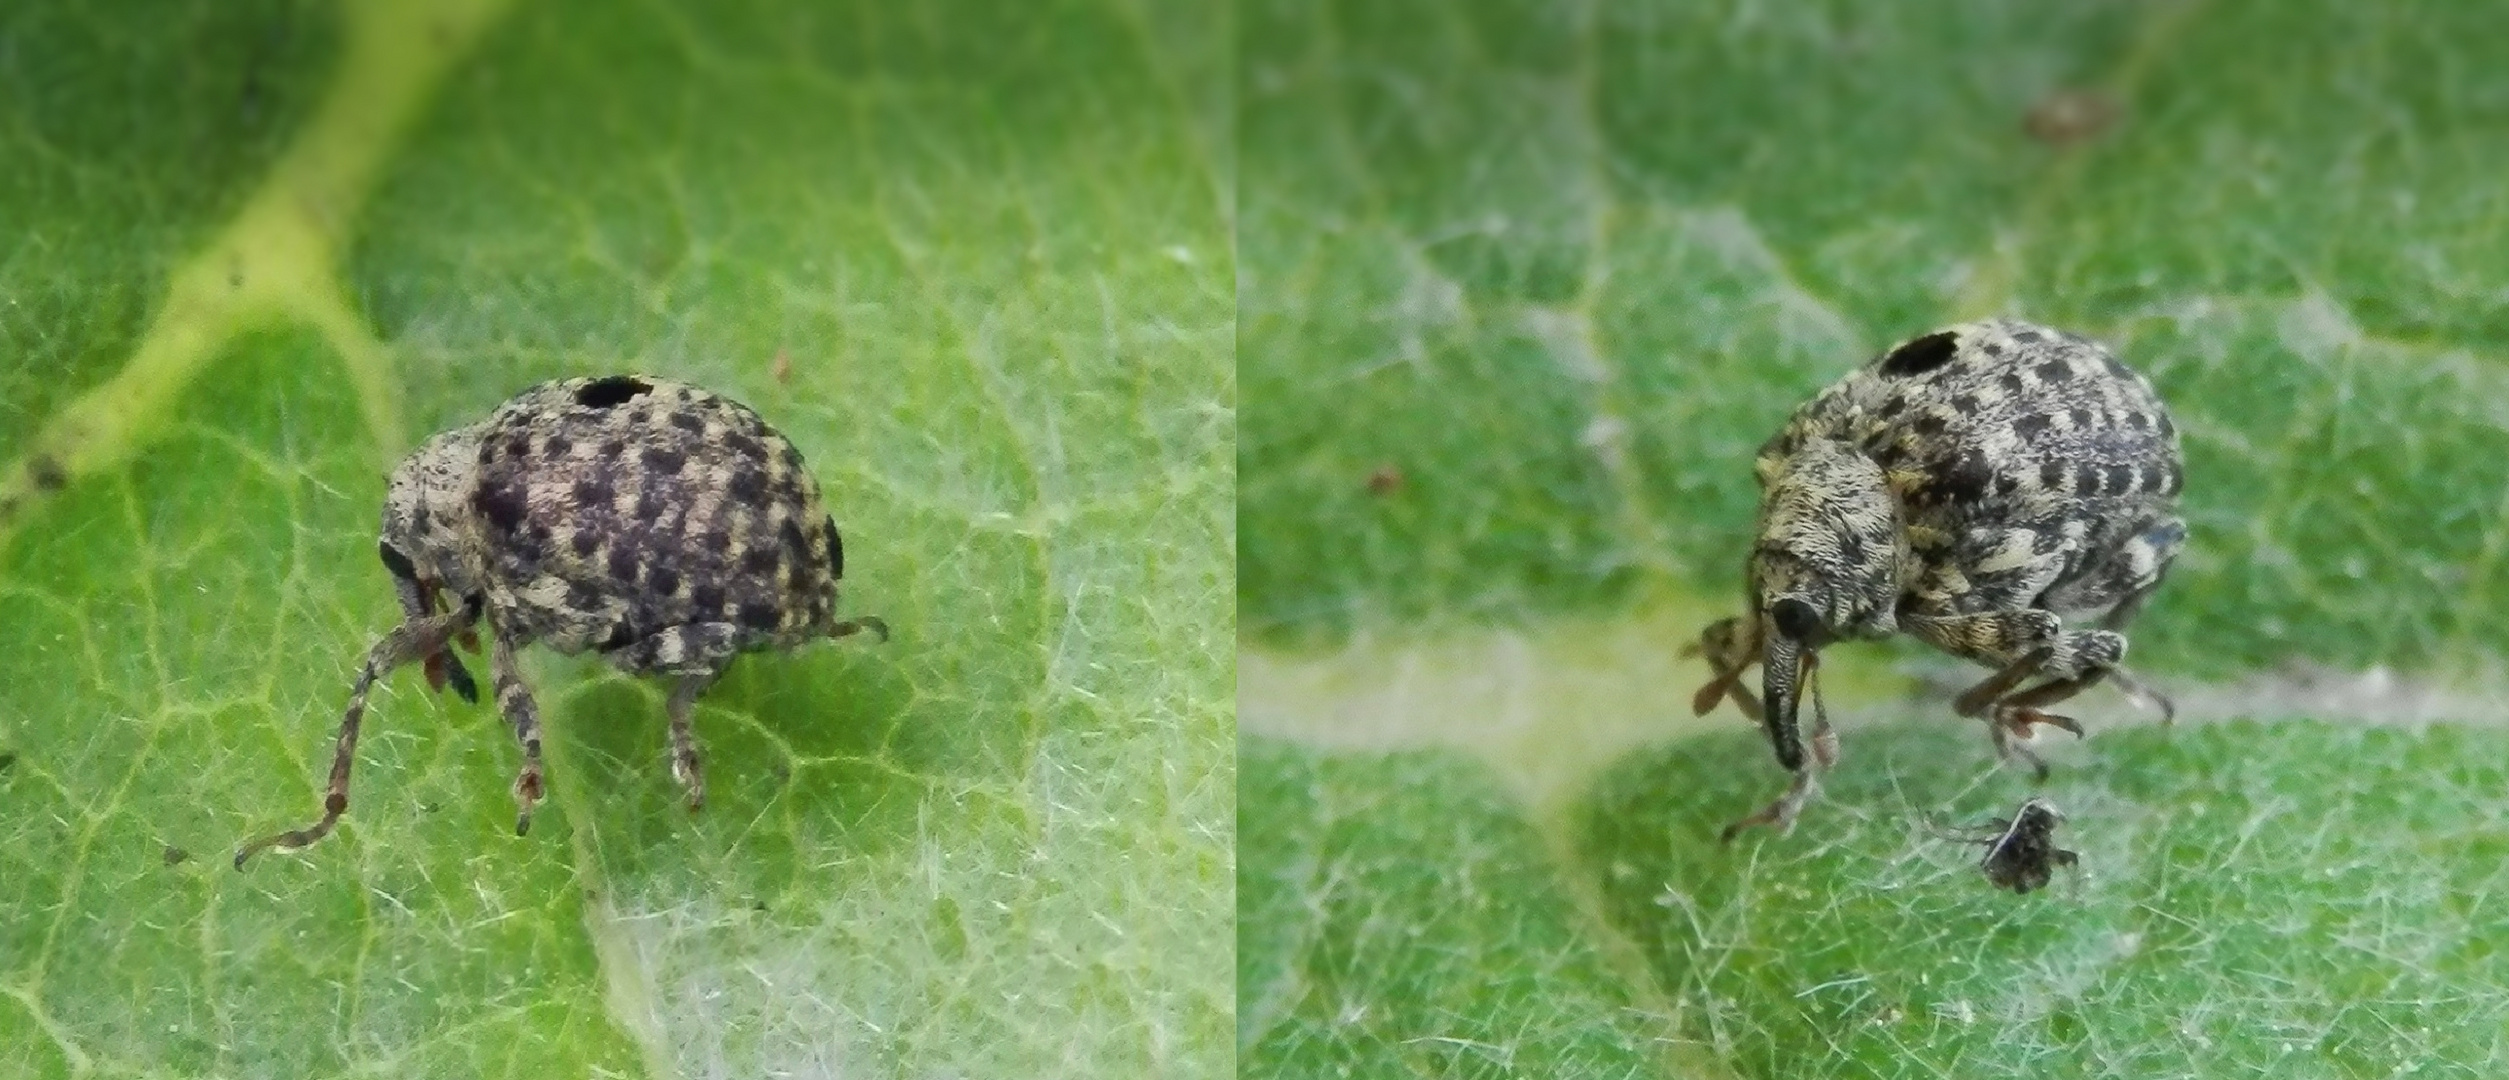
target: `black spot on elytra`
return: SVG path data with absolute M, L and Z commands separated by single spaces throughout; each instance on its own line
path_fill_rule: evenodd
M 2132 375 L 2131 371 L 2119 360 L 2113 355 L 2103 353 L 2102 358 L 2104 365 L 2111 374 L 2120 379 L 2130 379 Z
M 670 424 L 684 431 L 694 434 L 702 432 L 705 426 L 704 419 L 695 413 L 687 411 L 680 411 L 672 414 L 670 418 Z
M 783 442 L 777 451 L 778 457 L 785 468 L 795 473 L 802 472 L 806 466 L 798 449 L 788 442 Z
M 599 452 L 603 460 L 614 461 L 621 457 L 626 449 L 623 440 L 613 438 L 600 443 Z
M 633 376 L 620 375 L 597 379 L 580 387 L 575 394 L 576 403 L 587 408 L 608 409 L 648 393 L 653 389 L 651 384 Z
M 692 587 L 691 595 L 693 616 L 700 621 L 720 621 L 725 611 L 725 593 L 719 584 L 704 583 Z
M 2126 425 L 2138 431 L 2148 431 L 2152 426 L 2151 418 L 2146 414 L 2138 412 L 2128 414 L 2125 418 Z
M 649 490 L 639 494 L 634 505 L 633 514 L 637 521 L 646 525 L 654 525 L 663 514 L 663 503 Z
M 599 591 L 583 583 L 578 582 L 569 585 L 567 592 L 567 603 L 570 610 L 578 612 L 591 612 L 600 610 L 603 604 L 603 596 Z
M 2068 417 L 2075 431 L 2086 431 L 2093 430 L 2097 418 L 2089 409 L 2076 408 L 2068 411 Z
M 2130 466 L 2122 464 L 2113 464 L 2106 467 L 2103 490 L 2111 494 L 2124 494 L 2135 490 L 2138 486 L 2134 469 Z
M 2012 334 L 2013 339 L 2018 342 L 2026 344 L 2036 344 L 2047 340 L 2045 335 L 2038 330 L 2024 327 L 2015 329 Z
M 1939 496 L 1946 503 L 1972 502 L 1981 499 L 1994 479 L 1994 474 L 1983 454 L 1973 451 L 1963 455 L 1941 474 L 1938 480 Z
M 37 490 L 49 492 L 59 491 L 66 487 L 68 478 L 63 465 L 59 460 L 47 454 L 39 454 L 30 460 L 27 469 L 30 482 Z
M 680 576 L 675 569 L 665 566 L 653 568 L 650 575 L 649 587 L 653 593 L 664 596 L 675 594 L 680 586 Z
M 415 581 L 418 575 L 413 563 L 402 553 L 386 542 L 378 542 L 379 559 L 396 578 Z
M 634 582 L 638 578 L 639 565 L 632 552 L 628 551 L 624 544 L 610 551 L 605 560 L 606 569 L 610 578 L 617 582 L 624 583 Z
M 797 560 L 808 554 L 808 539 L 798 523 L 790 519 L 785 519 L 778 527 L 778 539 L 784 551 Z
M 1929 413 L 1919 417 L 1911 423 L 1911 429 L 1920 436 L 1929 438 L 1941 436 L 1947 431 L 1948 421 L 1938 414 Z
M 508 484 L 483 484 L 474 494 L 473 507 L 494 529 L 510 533 L 520 524 L 525 512 L 525 503 L 519 485 Z
M 586 478 L 577 480 L 573 486 L 573 493 L 577 506 L 585 509 L 598 508 L 606 510 L 611 506 L 614 496 L 612 485 L 604 478 Z
M 2068 471 L 2063 463 L 2058 461 L 2050 461 L 2042 464 L 2040 472 L 2041 487 L 2048 491 L 2059 491 L 2063 490 Z
M 528 436 L 517 434 L 508 437 L 503 444 L 504 456 L 511 458 L 525 458 L 530 452 L 530 444 Z
M 744 468 L 735 471 L 727 484 L 728 494 L 737 502 L 747 505 L 763 505 L 766 493 L 765 475 L 757 470 Z
M 615 651 L 630 644 L 635 640 L 635 636 L 628 625 L 623 621 L 614 625 L 605 639 L 596 647 L 598 651 L 606 653 Z
M 2015 433 L 2025 441 L 2034 442 L 2051 425 L 2047 415 L 2034 413 L 2017 418 L 2014 422 Z
M 2157 417 L 2158 433 L 2164 438 L 2175 437 L 2176 430 L 2171 420 L 2165 413 Z
M 2102 483 L 2105 470 L 2100 466 L 2086 463 L 2077 467 L 2075 494 L 2079 496 L 2095 496 L 2103 493 Z
M 1954 332 L 1944 331 L 1917 338 L 1898 347 L 1883 359 L 1879 369 L 1884 375 L 1900 377 L 1911 376 L 1937 369 L 1950 361 L 1957 353 L 1957 336 Z
M 1998 376 L 1998 384 L 2006 394 L 2017 397 L 2026 394 L 2027 388 L 2025 381 L 2016 373 L 2007 371 Z
M 1907 405 L 1906 399 L 1896 396 L 1892 396 L 1885 399 L 1877 409 L 1878 416 L 1886 420 L 1895 418 L 1904 412 Z
M 543 452 L 546 456 L 554 458 L 566 456 L 572 449 L 572 441 L 563 435 L 551 435 L 543 445 Z
M 599 547 L 599 540 L 590 529 L 578 529 L 571 538 L 572 551 L 580 558 L 590 558 Z
M 1962 394 L 1954 397 L 1952 401 L 1952 405 L 1955 411 L 1963 415 L 1977 415 L 1982 411 L 1979 399 L 1972 395 Z
M 2061 358 L 2052 358 L 2040 363 L 2035 370 L 2039 379 L 2044 383 L 2052 385 L 2068 381 L 2072 376 L 2072 369 L 2069 363 Z
M 734 432 L 725 436 L 724 445 L 736 459 L 746 461 L 763 461 L 766 457 L 765 445 L 753 435 L 739 432 Z
M 841 536 L 831 516 L 826 521 L 826 531 L 830 553 L 830 575 L 832 579 L 841 578 L 844 564 L 843 550 Z
M 740 568 L 744 573 L 755 576 L 764 577 L 771 575 L 780 560 L 779 552 L 774 548 L 763 544 L 751 548 L 744 553 L 740 561 Z
M 737 619 L 740 623 L 753 629 L 766 630 L 773 629 L 779 621 L 779 612 L 773 604 L 752 601 L 739 604 Z
M 682 451 L 657 447 L 648 447 L 640 451 L 640 461 L 648 471 L 658 475 L 677 476 L 686 464 L 686 455 Z

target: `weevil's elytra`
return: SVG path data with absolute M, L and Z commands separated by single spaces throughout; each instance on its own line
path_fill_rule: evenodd
M 1727 837 L 1752 824 L 1788 826 L 1811 795 L 1827 754 L 1806 755 L 1797 711 L 1817 650 L 1833 642 L 1908 634 L 1995 671 L 1955 701 L 1961 715 L 1986 718 L 1999 752 L 2045 767 L 2017 737 L 2044 723 L 2080 733 L 2074 721 L 2043 710 L 2106 678 L 2169 709 L 2121 668 L 2126 628 L 2164 575 L 2187 535 L 2175 509 L 2183 478 L 2176 426 L 2148 382 L 2097 343 L 2018 320 L 1990 320 L 1938 330 L 1895 346 L 1804 404 L 1756 456 L 1762 507 L 1747 570 L 1748 613 L 1707 628 L 1698 647 L 1714 671 L 1693 702 L 1701 713 L 1728 699 L 1758 714 L 1778 760 L 1796 776 L 1785 796 L 1725 830 Z M 1737 680 L 1755 662 L 1763 667 L 1762 693 L 1756 702 Z M 1831 738 L 1825 722 L 1813 733 L 1816 750 Z
M 743 652 L 786 649 L 867 630 L 889 636 L 878 617 L 839 619 L 834 612 L 844 560 L 840 535 L 798 450 L 744 405 L 694 387 L 639 374 L 538 384 L 505 403 L 483 422 L 432 437 L 395 470 L 384 509 L 379 556 L 393 580 L 407 619 L 373 647 L 354 684 L 340 731 L 323 816 L 315 825 L 257 840 L 238 850 L 236 866 L 266 847 L 302 847 L 328 834 L 346 808 L 348 779 L 367 692 L 374 680 L 411 661 L 424 661 L 431 684 L 476 700 L 476 684 L 452 647 L 484 620 L 490 630 L 490 675 L 498 707 L 515 732 L 526 759 L 515 783 L 518 834 L 526 831 L 543 790 L 537 706 L 519 671 L 518 650 L 536 641 L 566 655 L 594 651 L 625 672 L 673 676 L 677 683 L 668 703 L 673 768 L 695 810 L 705 796 L 691 721 L 696 698 Z

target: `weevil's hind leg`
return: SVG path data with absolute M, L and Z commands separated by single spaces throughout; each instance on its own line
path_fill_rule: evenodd
M 256 839 L 239 847 L 233 861 L 239 871 L 253 854 L 273 848 L 294 850 L 311 844 L 330 834 L 349 805 L 349 784 L 362 717 L 369 691 L 376 680 L 406 664 L 437 653 L 450 639 L 476 621 L 481 610 L 474 604 L 455 611 L 408 620 L 384 636 L 371 649 L 353 685 L 337 738 L 322 817 L 313 825 Z
M 891 639 L 890 629 L 883 619 L 877 616 L 860 616 L 830 624 L 826 632 L 828 637 L 834 639 L 843 638 L 859 632 L 874 632 L 883 644 Z
M 490 647 L 491 673 L 499 710 L 511 727 L 524 753 L 524 763 L 514 783 L 513 790 L 518 809 L 515 830 L 518 837 L 528 833 L 535 807 L 545 797 L 545 783 L 542 763 L 542 732 L 535 701 L 521 673 L 519 662 L 519 645 L 500 632 L 495 635 Z
M 2123 692 L 2138 702 L 2158 709 L 2162 714 L 2163 725 L 2174 725 L 2175 713 L 2174 701 L 2166 695 L 2152 688 L 2122 667 L 2113 667 L 2108 672 L 2108 678 Z
M 682 675 L 667 704 L 673 774 L 685 788 L 688 809 L 692 814 L 702 809 L 707 794 L 693 731 L 693 712 L 696 701 L 719 677 L 722 666 L 700 673 Z
M 696 623 L 667 628 L 636 640 L 607 655 L 613 665 L 632 673 L 657 673 L 677 675 L 679 680 L 667 704 L 670 726 L 671 771 L 686 790 L 690 812 L 701 809 L 706 798 L 701 763 L 693 731 L 693 713 L 696 700 L 719 678 L 739 649 L 744 631 L 736 623 Z M 878 619 L 868 621 L 877 628 Z

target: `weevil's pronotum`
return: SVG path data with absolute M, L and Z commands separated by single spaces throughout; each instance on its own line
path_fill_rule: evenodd
M 2187 536 L 2174 507 L 2183 482 L 2177 430 L 2148 382 L 2095 342 L 2026 322 L 1991 320 L 1946 328 L 1898 345 L 1810 400 L 1760 449 L 1754 466 L 1763 499 L 1747 571 L 1748 613 L 1708 626 L 1696 648 L 1714 671 L 1693 702 L 1702 714 L 1729 698 L 1756 715 L 1793 782 L 1780 799 L 1725 829 L 1726 838 L 1755 823 L 1789 827 L 1835 755 L 1825 716 L 1819 717 L 1808 759 L 1797 705 L 1817 651 L 1832 642 L 1906 634 L 1996 670 L 1955 700 L 1959 714 L 1986 719 L 1998 752 L 2046 768 L 2022 742 L 2035 724 L 2081 732 L 2074 720 L 2043 711 L 2106 678 L 2170 711 L 2170 706 L 2124 672 L 2125 630 L 2162 578 Z M 1754 662 L 1763 666 L 1762 694 L 1756 702 L 1738 680 Z
M 252 841 L 236 852 L 236 866 L 264 848 L 300 848 L 329 834 L 345 810 L 360 720 L 373 681 L 412 661 L 423 661 L 431 685 L 476 701 L 477 688 L 452 646 L 484 619 L 488 623 L 490 676 L 498 706 L 522 747 L 524 762 L 514 786 L 521 835 L 543 793 L 540 722 L 517 657 L 533 641 L 568 655 L 593 650 L 627 673 L 670 675 L 676 682 L 667 704 L 671 763 L 693 811 L 704 803 L 704 787 L 692 724 L 695 701 L 740 652 L 791 647 L 868 630 L 888 638 L 878 617 L 837 618 L 835 608 L 843 561 L 842 540 L 797 449 L 744 405 L 697 388 L 656 378 L 628 375 L 545 383 L 522 392 L 480 423 L 432 437 L 394 470 L 382 518 L 380 558 L 394 579 L 405 620 L 373 646 L 355 680 L 338 736 L 322 817 L 315 824 Z

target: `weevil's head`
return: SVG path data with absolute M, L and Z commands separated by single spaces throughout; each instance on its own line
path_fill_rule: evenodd
M 1796 721 L 1803 672 L 1810 655 L 1834 640 L 1884 636 L 1895 631 L 1899 564 L 1904 544 L 1898 512 L 1881 469 L 1849 444 L 1818 438 L 1764 453 L 1758 465 L 1763 497 L 1757 536 L 1747 575 L 1762 634 L 1763 723 L 1781 763 L 1790 770 L 1802 767 L 1803 749 Z
M 477 480 L 480 433 L 476 426 L 435 435 L 400 463 L 391 476 L 382 519 L 379 555 L 400 586 L 432 601 L 440 592 L 469 598 L 480 590 L 481 562 L 476 553 L 481 540 L 469 498 Z

